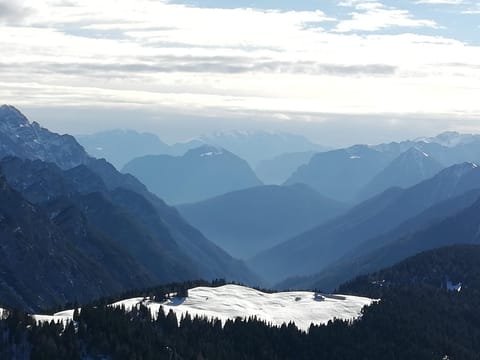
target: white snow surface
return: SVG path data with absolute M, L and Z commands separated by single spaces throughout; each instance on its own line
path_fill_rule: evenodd
M 60 322 L 64 324 L 62 325 L 66 325 L 70 322 L 74 320 L 73 319 L 74 310 L 67 310 L 60 312 L 56 313 L 53 315 L 32 315 L 32 318 L 38 323 L 51 322 L 58 323 Z
M 317 295 L 313 292 L 286 292 L 270 294 L 246 287 L 235 285 L 226 285 L 221 287 L 199 287 L 190 289 L 188 298 L 175 298 L 163 303 L 158 303 L 142 298 L 127 299 L 113 304 L 111 306 L 124 306 L 127 310 L 142 303 L 150 309 L 153 316 L 157 315 L 161 306 L 166 314 L 171 310 L 175 312 L 179 319 L 188 312 L 193 317 L 197 315 L 213 319 L 219 319 L 223 323 L 228 319 L 256 317 L 274 326 L 280 326 L 284 323 L 294 322 L 299 329 L 306 331 L 312 323 L 317 325 L 324 324 L 333 319 L 353 320 L 359 318 L 363 307 L 371 305 L 375 300 L 362 297 L 335 295 Z
M 189 296 L 185 298 L 174 297 L 170 300 L 162 303 L 152 301 L 142 297 L 126 299 L 110 305 L 116 307 L 124 307 L 127 311 L 142 304 L 148 307 L 155 318 L 162 306 L 166 315 L 171 310 L 176 313 L 178 320 L 187 313 L 193 317 L 197 315 L 211 319 L 219 319 L 223 324 L 229 319 L 256 317 L 274 326 L 280 326 L 285 323 L 294 322 L 300 330 L 307 331 L 312 323 L 316 325 L 325 324 L 334 319 L 353 320 L 360 317 L 362 309 L 377 301 L 369 298 L 339 295 L 328 295 L 302 291 L 274 293 L 270 294 L 246 287 L 237 285 L 227 285 L 219 287 L 198 287 L 189 290 Z M 65 325 L 73 319 L 73 310 L 67 310 L 51 315 L 31 315 L 38 322 L 61 322 Z

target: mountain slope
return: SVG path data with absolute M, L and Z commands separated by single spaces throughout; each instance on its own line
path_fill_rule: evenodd
M 377 271 L 380 268 L 374 264 L 369 262 L 370 256 L 378 250 L 392 244 L 397 240 L 414 234 L 430 227 L 447 218 L 452 216 L 474 204 L 480 196 L 480 189 L 475 189 L 467 192 L 459 196 L 446 200 L 434 205 L 423 212 L 404 222 L 394 229 L 380 235 L 367 240 L 345 254 L 337 261 L 328 266 L 320 272 L 310 276 L 290 278 L 276 285 L 277 289 L 300 289 L 317 288 L 327 291 L 332 291 L 341 284 L 357 276 L 373 271 Z M 389 261 L 386 265 L 392 265 Z
M 386 190 L 390 187 L 398 186 L 404 188 L 410 187 L 422 181 L 432 177 L 444 168 L 441 164 L 428 154 L 414 147 L 413 147 L 400 155 L 370 181 L 364 188 L 359 191 L 359 197 L 362 199 L 367 199 Z
M 388 153 L 375 150 L 363 145 L 359 145 L 346 149 L 335 150 L 323 153 L 319 153 L 313 156 L 309 163 L 298 168 L 285 183 L 288 185 L 298 183 L 303 183 L 308 185 L 323 195 L 332 199 L 344 202 L 348 202 L 353 200 L 360 189 L 362 188 L 392 160 L 392 156 Z
M 8 136 L 12 140 L 8 143 L 2 143 L 2 152 L 0 156 L 12 155 L 25 159 L 34 159 L 48 160 L 60 166 L 65 171 L 63 176 L 69 180 L 63 185 L 47 180 L 48 187 L 36 182 L 34 193 L 39 197 L 38 201 L 54 200 L 57 195 L 70 196 L 69 189 L 76 187 L 82 196 L 97 192 L 102 195 L 112 207 L 127 209 L 126 213 L 143 229 L 147 218 L 150 232 L 157 231 L 152 239 L 159 238 L 161 244 L 172 243 L 167 252 L 172 258 L 187 259 L 185 262 L 190 269 L 196 269 L 192 276 L 196 278 L 225 278 L 250 283 L 258 283 L 256 276 L 249 271 L 242 262 L 234 259 L 212 243 L 183 219 L 175 209 L 168 206 L 160 199 L 148 191 L 144 185 L 131 175 L 119 173 L 111 164 L 104 160 L 99 160 L 89 157 L 73 137 L 58 135 L 28 122 L 19 111 L 12 107 L 3 106 L 2 111 L 0 136 Z M 39 153 L 46 156 L 37 157 L 37 151 L 31 151 L 32 143 L 40 147 Z M 142 206 L 134 207 L 128 202 L 135 198 Z M 23 181 L 28 184 L 28 175 L 17 183 L 21 186 Z M 42 179 L 49 180 L 49 169 Z M 23 131 L 28 133 L 25 142 L 22 137 Z M 151 213 L 149 218 L 142 216 L 147 212 Z M 51 172 L 58 175 L 59 169 Z M 44 198 L 51 193 L 53 198 Z M 54 149 L 54 154 L 50 154 L 50 149 Z
M 82 222 L 82 218 L 63 212 L 51 214 L 28 202 L 17 192 L 9 187 L 2 175 L 0 179 L 0 236 L 2 243 L 0 250 L 2 257 L 0 283 L 0 292 L 3 303 L 28 309 L 37 309 L 76 300 L 83 301 L 113 293 L 118 293 L 134 286 L 151 284 L 151 279 L 131 262 L 130 258 L 113 247 L 106 247 L 106 243 Z M 79 221 L 74 227 L 79 232 L 74 236 L 68 231 L 65 222 Z M 111 254 L 118 251 L 117 258 L 123 261 L 110 262 L 104 258 L 105 253 Z M 90 252 L 85 249 L 90 246 Z
M 310 230 L 258 255 L 255 259 L 249 262 L 251 267 L 267 278 L 280 280 L 287 277 L 317 273 L 369 239 L 377 237 L 395 228 L 405 221 L 414 217 L 435 204 L 453 197 L 458 196 L 470 190 L 479 188 L 480 180 L 480 168 L 474 164 L 465 163 L 445 169 L 434 177 L 407 189 L 391 189 L 358 205 L 344 215 L 325 224 Z
M 170 203 L 174 204 L 200 201 L 221 194 L 250 187 L 261 185 L 261 183 L 246 162 L 235 155 L 225 150 L 209 146 L 203 146 L 190 150 L 184 156 L 176 157 L 166 155 L 141 157 L 130 162 L 121 171 L 134 175 L 147 185 L 150 190 Z
M 229 193 L 197 203 L 178 206 L 179 211 L 189 222 L 200 230 L 210 239 L 236 257 L 243 258 L 248 258 L 291 237 L 338 215 L 345 207 L 335 201 L 325 198 L 307 186 L 298 184 L 290 186 L 261 186 Z
M 104 158 L 111 163 L 119 170 L 128 162 L 135 158 L 147 155 L 170 154 L 170 147 L 159 139 L 156 135 L 148 133 L 141 133 L 131 130 L 111 130 L 88 135 L 78 135 L 76 138 L 89 154 L 97 158 Z
M 37 159 L 57 164 L 60 168 L 67 169 L 82 164 L 88 161 L 88 156 L 83 149 L 71 135 L 59 135 L 42 128 L 37 122 L 30 123 L 27 118 L 14 107 L 3 104 L 0 108 L 0 158 L 10 155 L 16 156 L 22 158 Z
M 441 220 L 427 228 L 406 236 L 399 238 L 368 254 L 358 259 L 356 266 L 362 269 L 361 273 L 368 273 L 394 264 L 406 258 L 427 250 L 458 244 L 480 244 L 480 234 L 478 230 L 480 222 L 480 200 L 477 200 L 473 205 L 448 218 Z
M 372 273 L 358 277 L 340 286 L 338 290 L 350 293 L 356 293 L 369 294 L 376 297 L 380 297 L 391 288 L 409 287 L 413 288 L 423 286 L 459 293 L 463 291 L 474 290 L 478 291 L 480 287 L 480 268 L 478 260 L 480 256 L 480 246 L 476 244 L 470 244 L 460 243 L 423 251 L 409 257 L 395 264 Z

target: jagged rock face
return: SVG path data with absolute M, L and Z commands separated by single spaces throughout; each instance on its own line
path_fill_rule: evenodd
M 0 257 L 5 259 L 17 244 L 17 254 L 30 254 L 27 250 L 51 238 L 49 234 L 55 234 L 46 250 L 54 257 L 43 256 L 27 258 L 27 262 L 15 261 L 11 264 L 5 261 L 0 266 L 0 296 L 14 306 L 33 308 L 56 305 L 69 301 L 92 298 L 153 284 L 197 278 L 224 278 L 253 283 L 256 278 L 244 265 L 217 247 L 181 218 L 177 211 L 149 192 L 143 184 L 131 175 L 119 173 L 109 162 L 91 158 L 72 136 L 58 135 L 31 122 L 14 107 L 0 106 L 0 172 L 7 180 L 1 186 L 18 195 L 19 201 L 0 203 L 0 217 L 24 222 L 23 227 L 31 230 L 23 242 L 15 242 L 15 228 L 6 228 L 0 235 Z M 16 207 L 31 207 L 33 213 L 38 213 L 38 221 L 25 223 L 33 214 L 23 214 Z M 33 285 L 28 279 L 29 271 L 37 272 L 42 275 Z M 69 288 L 82 289 L 81 297 L 76 291 L 64 290 Z M 79 278 L 70 268 L 71 263 L 79 273 Z M 36 294 L 43 294 L 41 300 Z M 47 270 L 55 272 L 52 276 Z
M 30 123 L 26 117 L 15 108 L 7 105 L 0 106 L 0 157 L 4 157 L 9 155 L 21 158 L 36 159 L 48 162 L 52 162 L 64 169 L 68 169 L 86 163 L 89 158 L 82 146 L 80 146 L 72 136 L 53 133 L 43 128 L 36 122 Z

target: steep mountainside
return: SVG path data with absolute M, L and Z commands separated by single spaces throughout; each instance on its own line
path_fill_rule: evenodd
M 380 235 L 367 240 L 348 252 L 341 258 L 317 274 L 304 277 L 294 277 L 281 282 L 275 286 L 279 289 L 302 289 L 317 288 L 327 291 L 333 291 L 341 284 L 355 277 L 369 272 L 376 271 L 380 268 L 375 262 L 371 262 L 372 255 L 376 253 L 379 249 L 387 247 L 394 243 L 399 239 L 407 237 L 424 230 L 441 221 L 452 216 L 473 205 L 480 197 L 480 189 L 475 189 L 467 192 L 459 196 L 451 198 L 434 205 L 416 216 L 404 222 L 394 229 Z M 391 255 L 386 255 L 384 266 L 392 265 Z
M 280 280 L 287 277 L 317 273 L 366 241 L 376 237 L 395 228 L 405 221 L 414 217 L 437 203 L 462 194 L 470 190 L 479 188 L 480 180 L 480 168 L 474 164 L 465 163 L 445 169 L 434 177 L 407 189 L 391 189 L 358 205 L 344 215 L 316 228 L 310 230 L 260 254 L 250 262 L 253 268 L 267 278 Z
M 480 290 L 480 268 L 478 260 L 480 256 L 480 246 L 476 244 L 459 243 L 454 245 L 444 246 L 420 252 L 405 259 L 400 262 L 367 275 L 360 276 L 340 286 L 339 290 L 349 293 L 355 293 L 370 294 L 375 297 L 380 297 L 391 288 L 408 287 L 412 288 L 422 286 L 441 289 L 452 292 L 459 292 L 469 290 Z
M 2 243 L 0 250 L 2 257 L 0 283 L 0 296 L 4 304 L 32 309 L 37 309 L 76 300 L 85 301 L 97 297 L 120 292 L 138 285 L 145 286 L 153 283 L 147 274 L 133 262 L 129 256 L 113 246 L 108 246 L 107 242 L 85 223 L 85 219 L 72 208 L 64 208 L 63 211 L 51 213 L 30 203 L 8 185 L 2 175 L 0 179 L 0 236 Z
M 304 183 L 310 186 L 325 196 L 339 201 L 346 202 L 352 201 L 360 190 L 393 159 L 391 154 L 375 150 L 363 145 L 359 145 L 351 148 L 331 151 L 314 155 L 308 164 L 298 168 L 284 184 Z
M 139 250 L 147 239 L 151 244 L 143 249 L 143 253 L 151 258 L 149 270 L 155 265 L 157 270 L 153 279 L 171 280 L 190 278 L 226 278 L 249 283 L 258 283 L 256 277 L 239 261 L 234 259 L 207 239 L 183 219 L 175 209 L 168 206 L 161 200 L 147 190 L 145 186 L 132 176 L 120 173 L 110 164 L 104 160 L 97 160 L 89 157 L 73 137 L 57 135 L 28 122 L 17 110 L 11 107 L 3 106 L 0 121 L 2 129 L 1 136 L 11 135 L 12 141 L 8 144 L 2 142 L 2 156 L 13 155 L 23 159 L 39 159 L 35 151 L 31 151 L 31 136 L 24 142 L 21 135 L 24 131 L 33 136 L 33 143 L 40 146 L 40 160 L 48 160 L 63 168 L 41 162 L 11 162 L 9 181 L 31 201 L 40 204 L 46 209 L 51 205 L 64 204 L 59 208 L 54 207 L 55 211 L 63 211 L 65 207 L 72 206 L 85 220 L 93 233 L 100 233 L 102 238 L 113 240 L 136 262 L 138 267 L 144 269 L 146 258 L 142 258 L 139 253 L 130 254 L 125 248 L 126 244 L 135 244 L 136 239 L 145 239 L 136 245 Z M 122 232 L 122 236 L 115 236 L 115 232 L 119 233 L 119 223 L 134 230 Z M 67 141 L 65 146 L 52 146 L 50 140 L 55 144 L 62 144 Z M 154 258 L 161 251 L 162 257 Z M 55 149 L 53 154 L 49 154 L 51 149 Z M 70 154 L 75 154 L 72 160 Z
M 220 194 L 255 186 L 261 185 L 261 183 L 246 162 L 235 155 L 223 149 L 205 145 L 188 151 L 185 155 L 177 157 L 165 155 L 153 156 L 148 156 L 136 159 L 130 162 L 123 168 L 123 172 L 132 174 L 141 180 L 153 192 L 171 204 L 187 203 L 201 201 Z
M 400 155 L 370 181 L 364 188 L 359 191 L 359 197 L 362 199 L 367 199 L 382 192 L 391 187 L 396 186 L 406 188 L 414 185 L 433 176 L 444 168 L 440 163 L 431 156 L 418 148 L 413 147 Z
M 236 257 L 243 258 L 248 258 L 289 238 L 332 218 L 345 210 L 345 206 L 322 196 L 308 186 L 299 184 L 290 186 L 266 186 L 256 187 L 229 193 L 198 203 L 178 206 L 181 213 L 189 222 L 200 230 L 210 239 Z
M 30 123 L 27 118 L 14 107 L 3 104 L 0 108 L 0 158 L 10 155 L 16 156 L 22 158 L 37 159 L 57 164 L 60 168 L 67 169 L 82 164 L 88 161 L 88 156 L 83 149 L 71 135 L 59 135 L 42 128 L 37 122 Z

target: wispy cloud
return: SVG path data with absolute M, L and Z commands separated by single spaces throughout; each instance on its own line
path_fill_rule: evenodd
M 341 32 L 366 31 L 377 31 L 382 29 L 386 29 L 394 27 L 413 28 L 427 27 L 430 28 L 438 28 L 439 26 L 435 21 L 428 19 L 417 19 L 407 10 L 387 6 L 382 3 L 376 1 L 348 0 L 340 3 L 339 5 L 345 7 L 352 7 L 356 10 L 350 13 L 350 19 L 343 20 L 339 22 L 335 29 L 336 31 Z
M 0 59 L 0 96 L 4 101 L 35 105 L 49 104 L 53 106 L 147 106 L 153 109 L 166 108 L 181 112 L 199 114 L 253 113 L 290 114 L 353 113 L 408 113 L 480 114 L 478 96 L 480 48 L 440 34 L 441 23 L 415 15 L 412 11 L 386 5 L 378 1 L 349 0 L 339 3 L 350 15 L 320 11 L 289 11 L 246 9 L 216 9 L 179 5 L 157 0 L 96 0 L 25 0 L 20 9 L 31 8 L 30 12 L 11 12 L 9 23 L 0 27 L 0 44 L 3 55 Z M 418 32 L 427 29 L 434 34 Z M 402 29 L 393 34 L 390 29 Z

